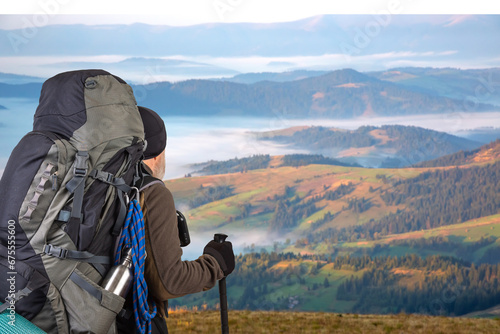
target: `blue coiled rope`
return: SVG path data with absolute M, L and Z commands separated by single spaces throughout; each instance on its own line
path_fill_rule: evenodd
M 143 334 L 147 333 L 151 333 L 151 319 L 155 317 L 157 310 L 153 302 L 153 309 L 151 313 L 150 312 L 147 299 L 148 295 L 148 288 L 144 276 L 144 270 L 146 254 L 145 237 L 144 219 L 139 202 L 135 199 L 130 201 L 127 215 L 117 249 L 122 250 L 124 246 L 132 248 L 131 255 L 132 255 L 133 273 L 134 278 L 132 287 L 133 291 L 133 304 L 135 320 L 139 333 Z M 116 265 L 120 263 L 120 251 L 116 252 L 114 264 Z

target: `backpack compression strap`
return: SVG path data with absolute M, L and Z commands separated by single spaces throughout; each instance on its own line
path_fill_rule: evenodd
M 87 151 L 78 151 L 75 157 L 74 174 L 73 178 L 66 184 L 66 188 L 69 192 L 74 194 L 73 201 L 73 206 L 68 224 L 67 225 L 67 232 L 73 240 L 77 240 L 79 231 L 79 227 L 82 219 L 82 210 L 85 184 L 85 180 L 88 169 L 87 163 L 89 159 L 89 155 Z
M 74 194 L 73 203 L 73 207 L 70 215 L 65 214 L 59 218 L 68 219 L 67 232 L 73 240 L 78 240 L 79 229 L 82 219 L 82 211 L 84 195 L 85 181 L 88 170 L 87 163 L 89 159 L 89 155 L 87 151 L 78 151 L 75 157 L 74 174 L 73 178 L 67 183 L 66 188 L 68 191 Z M 112 174 L 104 171 L 92 170 L 88 176 L 100 181 L 106 183 L 115 187 L 117 191 L 117 196 L 120 202 L 120 210 L 112 231 L 112 235 L 118 236 L 127 212 L 127 205 L 123 195 L 130 193 L 131 187 L 127 185 L 123 178 L 117 178 Z
M 116 177 L 112 174 L 104 171 L 94 170 L 89 173 L 89 176 L 95 179 L 115 187 L 117 192 L 117 196 L 120 202 L 120 210 L 112 230 L 112 236 L 119 236 L 124 221 L 126 217 L 127 211 L 127 204 L 124 199 L 125 195 L 130 193 L 132 188 L 126 184 L 125 179 Z

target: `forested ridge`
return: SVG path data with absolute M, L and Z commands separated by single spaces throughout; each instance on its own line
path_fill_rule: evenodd
M 392 233 L 400 233 L 422 229 L 428 229 L 446 225 L 464 222 L 468 220 L 498 213 L 500 208 L 500 161 L 486 166 L 475 166 L 468 168 L 457 168 L 425 172 L 414 178 L 405 180 L 399 180 L 392 183 L 392 187 L 381 194 L 382 198 L 387 205 L 398 205 L 402 203 L 406 204 L 406 209 L 387 216 L 372 225 L 373 231 Z
M 436 167 L 457 166 L 466 164 L 471 162 L 470 160 L 480 152 L 485 152 L 488 154 L 490 150 L 495 150 L 489 154 L 493 155 L 491 158 L 500 154 L 499 150 L 500 146 L 500 139 L 498 139 L 490 143 L 479 148 L 473 150 L 465 151 L 462 150 L 458 152 L 438 158 L 433 160 L 421 162 L 412 166 L 417 168 L 426 167 Z
M 192 167 L 196 168 L 202 165 L 201 169 L 192 172 L 204 175 L 211 175 L 232 173 L 241 172 L 246 172 L 252 170 L 269 168 L 271 160 L 271 156 L 269 155 L 260 154 L 242 158 L 235 158 L 224 161 L 211 161 L 201 164 L 197 164 Z M 329 158 L 318 154 L 290 154 L 282 157 L 281 162 L 277 167 L 295 167 L 315 164 L 360 167 L 359 165 L 342 162 L 336 159 Z
M 373 240 L 385 235 L 415 231 L 460 223 L 477 218 L 500 213 L 500 162 L 482 166 L 475 166 L 467 168 L 457 168 L 425 172 L 414 178 L 391 181 L 383 176 L 384 182 L 390 183 L 392 186 L 381 192 L 381 197 L 386 205 L 404 205 L 404 209 L 398 209 L 396 213 L 390 213 L 378 220 L 372 219 L 364 225 L 358 225 L 341 228 L 330 228 L 317 232 L 312 231 L 305 236 L 311 244 L 327 240 L 333 243 L 355 241 L 361 239 Z
M 431 159 L 462 150 L 475 148 L 481 144 L 466 139 L 440 132 L 413 126 L 391 125 L 384 125 L 379 127 L 373 126 L 362 126 L 355 130 L 344 130 L 319 126 L 312 126 L 286 135 L 274 132 L 261 134 L 260 139 L 273 141 L 279 143 L 291 145 L 295 147 L 311 150 L 328 150 L 332 151 L 345 149 L 375 147 L 380 150 L 389 150 L 393 152 L 394 158 L 389 157 L 383 163 L 382 167 L 399 167 L 409 165 L 415 162 Z

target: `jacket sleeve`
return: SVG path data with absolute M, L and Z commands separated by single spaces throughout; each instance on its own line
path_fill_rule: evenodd
M 149 287 L 156 300 L 164 301 L 173 298 L 210 289 L 215 285 L 218 280 L 223 278 L 223 273 L 216 259 L 209 255 L 203 255 L 194 261 L 181 261 L 182 252 L 178 235 L 177 217 L 173 197 L 169 190 L 163 184 L 155 184 L 143 191 L 143 210 L 146 223 L 146 249 L 147 253 L 145 275 Z

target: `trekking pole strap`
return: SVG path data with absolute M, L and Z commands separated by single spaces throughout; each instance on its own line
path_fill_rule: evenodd
M 65 249 L 60 247 L 48 244 L 43 247 L 44 248 L 43 252 L 48 255 L 63 259 L 70 259 L 77 260 L 81 262 L 93 263 L 106 264 L 110 264 L 112 259 L 108 256 L 97 256 L 89 252 L 85 251 L 78 251 Z

